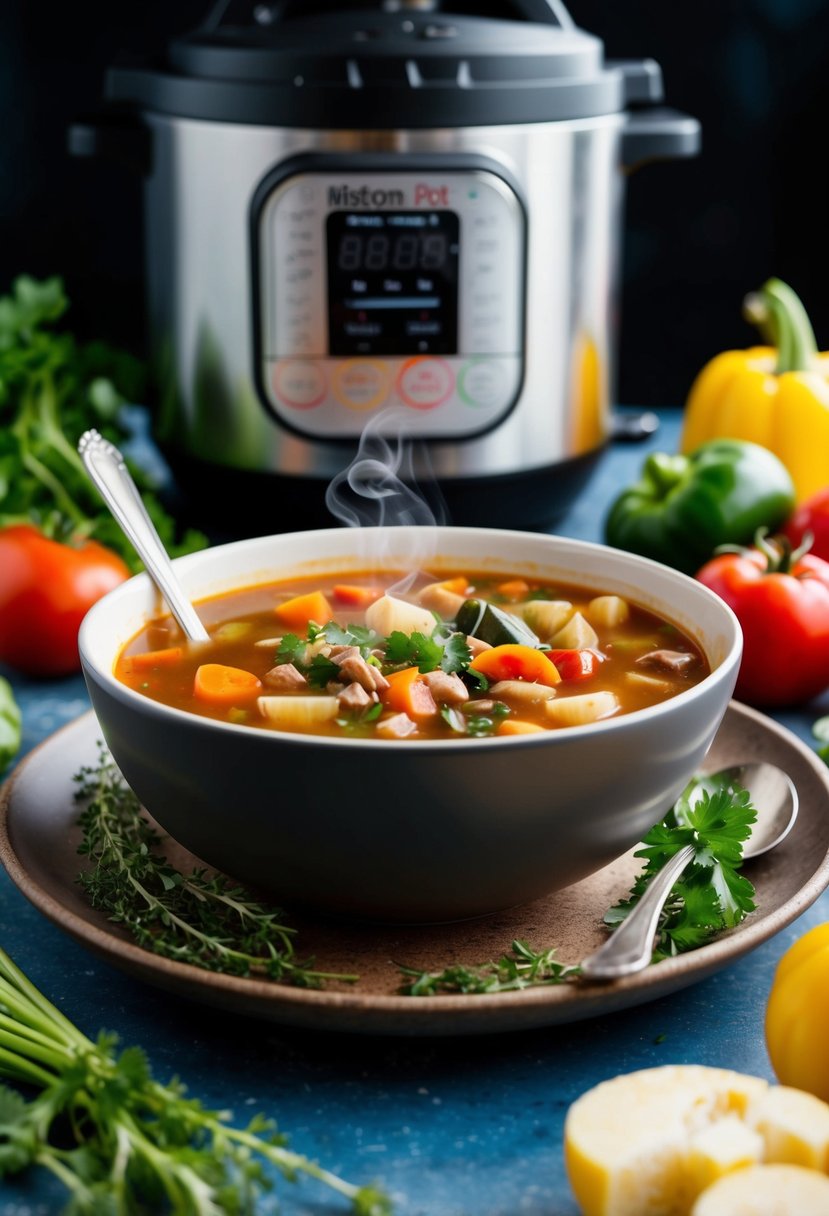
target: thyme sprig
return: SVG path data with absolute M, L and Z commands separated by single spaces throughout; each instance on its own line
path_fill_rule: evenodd
M 560 984 L 576 978 L 580 970 L 578 966 L 564 964 L 557 959 L 555 948 L 536 951 L 524 940 L 512 941 L 511 950 L 496 960 L 470 966 L 462 964 L 453 965 L 439 972 L 427 972 L 400 965 L 399 970 L 407 979 L 400 989 L 404 994 L 414 996 L 429 996 L 452 993 L 467 994 L 483 994 L 516 991 L 529 987 Z
M 228 1113 L 207 1109 L 175 1079 L 165 1085 L 154 1079 L 145 1052 L 136 1046 L 117 1051 L 117 1037 L 104 1032 L 92 1041 L 46 999 L 6 953 L 0 950 L 0 1074 L 37 1091 L 31 1100 L 9 1087 L 0 1084 L 0 1179 L 37 1165 L 47 1170 L 65 1186 L 70 1197 L 65 1216 L 133 1216 L 140 1212 L 166 1213 L 171 1216 L 254 1216 L 259 1197 L 274 1184 L 263 1167 L 269 1166 L 291 1182 L 303 1175 L 315 1178 L 349 1201 L 354 1216 L 389 1216 L 391 1201 L 374 1187 L 358 1187 L 286 1147 L 286 1139 L 272 1121 L 258 1114 L 244 1127 L 231 1126 Z
M 284 923 L 282 909 L 262 903 L 230 878 L 198 868 L 184 874 L 171 865 L 161 851 L 161 837 L 142 814 L 140 803 L 103 747 L 97 768 L 83 767 L 75 777 L 78 786 L 76 797 L 84 806 L 78 821 L 83 833 L 79 853 L 89 857 L 94 868 L 77 876 L 94 907 L 106 913 L 110 920 L 124 926 L 138 945 L 154 953 L 204 969 L 240 976 L 254 976 L 304 987 L 317 987 L 331 979 L 354 982 L 357 976 L 315 971 L 310 960 L 298 960 L 295 951 L 296 930 Z

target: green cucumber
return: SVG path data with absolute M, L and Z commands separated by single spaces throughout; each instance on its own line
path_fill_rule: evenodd
M 469 599 L 462 606 L 458 612 L 455 623 L 458 630 L 468 636 L 473 636 L 494 646 L 509 644 L 520 644 L 536 648 L 541 648 L 540 638 L 518 617 L 505 611 L 486 601 L 475 599 Z

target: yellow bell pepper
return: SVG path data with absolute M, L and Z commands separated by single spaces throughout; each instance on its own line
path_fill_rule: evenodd
M 823 922 L 799 938 L 782 957 L 774 977 L 766 1009 L 765 1030 L 767 1048 L 774 1072 L 781 1083 L 808 1091 L 825 1101 L 829 1098 L 829 1037 L 826 1030 L 826 1015 L 829 1008 L 829 924 Z
M 743 439 L 759 444 L 774 452 L 788 468 L 794 482 L 798 502 L 829 485 L 829 354 L 819 353 L 807 313 L 794 291 L 778 279 L 770 279 L 759 292 L 746 297 L 745 314 L 761 331 L 770 345 L 721 353 L 704 367 L 692 386 L 685 409 L 681 448 L 687 454 L 711 438 Z

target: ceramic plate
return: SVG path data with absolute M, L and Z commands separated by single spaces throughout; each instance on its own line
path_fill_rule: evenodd
M 72 776 L 80 767 L 96 763 L 100 730 L 91 712 L 76 720 L 35 749 L 6 784 L 0 796 L 0 856 L 15 884 L 44 915 L 107 961 L 148 982 L 195 1000 L 288 1025 L 349 1032 L 413 1035 L 487 1033 L 559 1024 L 605 1014 L 659 997 L 700 980 L 768 939 L 801 914 L 829 884 L 829 770 L 789 731 L 757 712 L 732 702 L 706 761 L 709 770 L 752 759 L 770 760 L 788 771 L 800 794 L 800 815 L 790 835 L 774 852 L 749 864 L 746 871 L 757 889 L 758 910 L 740 926 L 704 948 L 654 966 L 634 977 L 601 985 L 574 984 L 509 993 L 414 998 L 398 994 L 398 963 L 436 971 L 454 962 L 474 963 L 500 956 L 517 937 L 537 947 L 556 945 L 562 962 L 577 962 L 605 939 L 599 923 L 604 910 L 627 892 L 639 863 L 629 854 L 582 882 L 526 906 L 473 922 L 423 927 L 330 924 L 290 917 L 299 930 L 298 954 L 314 957 L 319 969 L 360 975 L 359 983 L 316 990 L 295 989 L 257 980 L 219 975 L 155 956 L 131 943 L 123 932 L 89 907 L 75 879 L 80 867 Z M 169 841 L 168 856 L 178 867 L 196 864 L 194 859 Z

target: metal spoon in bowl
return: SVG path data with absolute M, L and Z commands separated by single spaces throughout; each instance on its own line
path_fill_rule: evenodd
M 671 858 L 651 880 L 644 894 L 634 908 L 603 945 L 581 962 L 581 976 L 588 981 L 624 978 L 647 967 L 652 957 L 654 939 L 661 911 L 675 882 L 694 857 L 694 846 L 688 845 Z M 754 858 L 772 849 L 787 836 L 798 815 L 798 798 L 796 790 L 787 774 L 770 763 L 757 762 L 733 766 L 711 776 L 719 780 L 725 779 L 747 790 L 758 817 L 743 850 L 743 859 Z
M 169 557 L 149 516 L 119 449 L 93 429 L 85 432 L 79 440 L 78 450 L 88 474 L 100 492 L 110 511 L 142 560 L 151 579 L 167 603 L 173 616 L 188 639 L 194 642 L 209 642 L 209 636 L 175 574 Z

